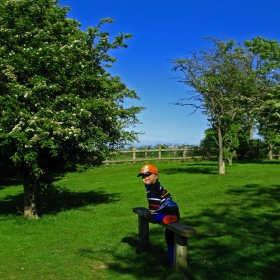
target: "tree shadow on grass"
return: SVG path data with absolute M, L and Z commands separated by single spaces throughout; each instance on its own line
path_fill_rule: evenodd
M 122 238 L 121 242 L 129 245 L 130 248 L 124 251 L 112 250 L 107 253 L 112 255 L 114 260 L 99 264 L 99 268 L 105 268 L 112 271 L 114 275 L 120 275 L 115 278 L 120 279 L 125 276 L 132 275 L 133 279 L 145 280 L 156 279 L 160 280 L 169 279 L 177 280 L 192 279 L 190 278 L 186 278 L 182 272 L 175 272 L 174 269 L 167 266 L 167 251 L 163 236 L 164 234 L 162 227 L 159 226 L 159 228 L 150 230 L 150 235 L 151 239 L 149 250 L 140 254 L 138 251 L 138 234 L 134 232 L 123 238 Z M 87 258 L 95 259 L 96 253 L 94 249 L 90 250 L 86 249 L 80 249 L 77 253 Z
M 263 160 L 254 162 L 254 163 L 259 164 L 264 164 L 275 165 L 280 164 L 280 160 L 278 159 L 276 160 Z
M 56 214 L 62 211 L 84 207 L 90 205 L 95 205 L 114 202 L 119 201 L 119 193 L 107 193 L 104 189 L 99 189 L 94 191 L 76 192 L 72 192 L 65 188 L 61 188 L 56 186 L 56 187 L 52 189 L 47 192 L 41 194 L 38 200 L 38 215 L 52 214 Z M 9 195 L 4 198 L 0 203 L 0 215 L 6 215 L 11 214 L 18 215 L 22 215 L 23 207 L 23 193 L 16 195 Z
M 280 272 L 278 268 L 280 261 L 280 240 L 279 236 L 280 220 L 280 185 L 273 185 L 265 188 L 257 184 L 251 184 L 243 187 L 229 190 L 226 194 L 226 201 L 213 204 L 200 211 L 197 215 L 180 219 L 184 223 L 191 224 L 197 231 L 197 236 L 188 239 L 188 268 L 180 272 L 169 271 L 165 266 L 166 256 L 165 243 L 156 241 L 163 232 L 156 229 L 150 229 L 150 249 L 147 253 L 137 254 L 138 238 L 138 232 L 123 237 L 122 241 L 128 244 L 134 252 L 126 255 L 122 254 L 112 253 L 117 262 L 108 266 L 120 275 L 133 275 L 134 279 L 171 279 L 230 280 L 238 280 L 242 279 L 253 280 L 269 280 L 280 279 Z
M 12 177 L 7 177 L 1 176 L 0 181 L 0 190 L 1 190 L 7 187 L 12 186 L 16 186 L 21 185 L 21 183 L 18 178 L 14 176 Z
M 226 193 L 232 197 L 232 201 L 227 201 L 213 205 L 213 209 L 205 209 L 199 215 L 192 217 L 192 225 L 198 229 L 198 233 L 194 240 L 193 245 L 190 249 L 190 257 L 192 261 L 189 271 L 192 275 L 197 275 L 201 279 L 280 279 L 280 272 L 277 267 L 280 262 L 279 228 L 280 212 L 280 185 L 272 185 L 268 189 L 256 184 L 246 185 L 241 189 L 232 189 Z M 202 219 L 207 222 L 201 224 Z M 233 199 L 238 195 L 238 200 Z
M 121 242 L 129 245 L 130 249 L 126 250 L 125 253 L 116 251 L 111 253 L 115 260 L 114 262 L 106 263 L 106 268 L 112 270 L 120 276 L 120 278 L 124 275 L 132 275 L 133 279 L 146 280 L 154 279 L 155 280 L 165 280 L 169 279 L 176 280 L 192 279 L 186 270 L 184 271 L 176 272 L 173 267 L 169 267 L 167 264 L 167 249 L 164 238 L 164 228 L 158 225 L 150 229 L 150 243 L 148 251 L 146 252 L 139 253 L 139 240 L 137 232 L 132 232 L 128 235 L 122 238 Z
M 112 268 L 121 275 L 125 275 L 131 273 L 135 279 L 162 279 L 160 280 L 169 279 L 179 279 L 177 280 L 191 279 L 186 271 L 176 272 L 173 267 L 168 267 L 167 262 L 168 258 L 167 249 L 164 239 L 164 229 L 160 226 L 157 228 L 150 229 L 150 243 L 149 248 L 147 252 L 139 253 L 139 241 L 138 234 L 132 233 L 131 232 L 131 236 L 122 238 L 122 242 L 127 243 L 136 254 L 132 256 L 117 255 L 114 257 L 121 260 L 120 264 Z M 126 267 L 122 266 L 121 263 L 130 263 L 130 265 Z
M 198 174 L 217 174 L 217 163 L 215 162 L 211 163 L 207 162 L 208 163 L 196 163 L 182 164 L 182 167 L 178 168 L 162 168 L 159 173 L 163 173 L 168 175 L 173 174 L 179 173 Z
M 196 174 L 209 174 L 218 175 L 218 162 L 195 162 L 197 163 L 191 162 L 185 162 L 183 163 L 182 163 L 181 167 L 175 168 L 161 168 L 160 173 L 163 173 L 168 175 L 173 174 L 179 173 Z M 266 164 L 275 165 L 280 164 L 280 160 L 276 161 L 265 161 L 255 162 L 253 163 Z M 251 162 L 241 162 L 238 164 L 249 164 L 253 162 Z M 228 167 L 229 169 L 230 167 L 231 166 L 226 166 L 226 171 Z
M 57 193 L 51 193 L 46 196 L 41 198 L 41 201 L 39 201 L 40 208 L 39 209 L 39 214 L 55 214 L 62 211 L 78 208 L 84 207 L 90 205 L 106 204 L 116 202 L 120 200 L 118 193 L 107 193 L 104 189 L 100 189 L 92 191 L 78 192 L 72 192 L 67 189 L 63 188 Z

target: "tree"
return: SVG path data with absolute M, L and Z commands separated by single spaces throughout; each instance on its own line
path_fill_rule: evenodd
M 123 105 L 125 98 L 140 99 L 133 90 L 129 90 L 119 77 L 113 77 L 104 69 L 111 66 L 116 60 L 107 53 L 112 49 L 116 49 L 127 46 L 124 41 L 132 36 L 120 33 L 109 43 L 109 34 L 101 30 L 104 23 L 112 23 L 112 19 L 102 19 L 96 28 L 91 27 L 84 33 L 79 28 L 80 24 L 76 21 L 66 17 L 69 7 L 58 7 L 58 0 L 24 0 L 18 1 L 0 0 L 0 108 L 0 152 L 2 160 L 15 169 L 24 186 L 24 216 L 28 218 L 38 218 L 36 201 L 40 188 L 42 176 L 50 172 L 52 167 L 57 166 L 63 167 L 76 164 L 87 157 L 95 158 L 97 165 L 112 150 L 129 142 L 137 139 L 137 133 L 127 129 L 139 121 L 136 116 L 144 108 L 133 106 L 127 108 Z
M 242 50 L 239 48 L 233 40 L 221 40 L 208 38 L 214 45 L 213 50 L 202 50 L 197 53 L 191 53 L 191 58 L 178 59 L 170 60 L 174 65 L 172 70 L 181 72 L 184 76 L 178 80 L 191 87 L 195 91 L 190 91 L 191 97 L 188 99 L 192 99 L 198 103 L 185 103 L 186 98 L 174 104 L 184 106 L 188 105 L 200 110 L 207 115 L 211 126 L 217 132 L 219 154 L 218 159 L 218 174 L 225 174 L 224 154 L 223 154 L 226 143 L 230 143 L 229 138 L 229 132 L 233 130 L 232 126 L 234 125 L 236 120 L 242 112 L 242 106 L 240 106 L 243 99 L 242 93 L 244 92 L 243 84 L 246 84 L 248 80 L 246 71 L 248 70 L 248 61 Z
M 260 37 L 256 37 L 250 41 L 245 41 L 245 45 L 255 58 L 256 71 L 259 75 L 266 83 L 267 85 L 259 97 L 260 102 L 258 107 L 256 109 L 256 117 L 258 125 L 257 125 L 259 133 L 265 140 L 267 142 L 269 153 L 269 159 L 272 159 L 272 154 L 273 148 L 279 146 L 280 142 L 279 133 L 280 135 L 280 92 L 279 88 L 280 74 L 280 48 L 278 40 L 268 40 Z
M 224 151 L 226 151 L 227 156 L 236 154 L 234 150 L 238 147 L 238 135 L 243 128 L 248 128 L 248 132 L 249 143 L 252 144 L 253 134 L 253 130 L 257 122 L 260 122 L 263 108 L 268 108 L 273 101 L 275 113 L 271 119 L 272 124 L 279 115 L 279 96 L 278 92 L 279 76 L 279 65 L 280 49 L 277 41 L 271 41 L 258 37 L 245 42 L 243 46 L 231 40 L 221 40 L 210 38 L 215 48 L 209 51 L 203 50 L 198 53 L 192 53 L 191 58 L 170 60 L 174 65 L 173 70 L 183 73 L 183 78 L 179 78 L 179 81 L 184 83 L 194 89 L 191 93 L 191 99 L 198 101 L 199 105 L 192 103 L 178 102 L 175 104 L 184 106 L 189 105 L 201 110 L 207 115 L 211 126 L 217 133 L 219 148 L 219 174 L 225 174 L 224 157 Z M 273 137 L 274 143 L 279 138 Z M 276 130 L 272 130 L 274 135 Z M 270 127 L 265 125 L 266 129 Z
M 268 158 L 273 161 L 273 150 L 280 147 L 280 91 L 278 85 L 269 91 L 270 95 L 266 94 L 263 98 L 263 105 L 260 109 L 258 115 L 258 126 L 257 124 L 259 134 L 265 141 L 267 145 L 268 151 Z

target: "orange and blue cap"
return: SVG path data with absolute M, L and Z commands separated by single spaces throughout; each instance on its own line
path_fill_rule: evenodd
M 143 175 L 154 174 L 158 175 L 158 171 L 157 167 L 151 164 L 147 164 L 145 165 L 141 168 L 141 172 L 136 176 L 138 177 Z

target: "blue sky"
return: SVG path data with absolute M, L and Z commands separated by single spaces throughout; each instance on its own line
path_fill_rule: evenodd
M 172 65 L 167 60 L 187 57 L 189 52 L 210 48 L 212 45 L 202 37 L 208 37 L 233 39 L 240 43 L 258 36 L 272 40 L 278 40 L 280 36 L 280 0 L 157 0 L 62 0 L 58 3 L 62 6 L 70 6 L 71 10 L 67 16 L 77 20 L 82 24 L 81 29 L 85 31 L 90 26 L 95 27 L 101 18 L 111 17 L 115 23 L 105 25 L 103 29 L 109 32 L 112 39 L 120 32 L 132 34 L 133 39 L 127 40 L 128 48 L 112 51 L 111 55 L 117 58 L 117 62 L 110 71 L 115 76 L 119 76 L 129 89 L 134 89 L 142 101 L 131 100 L 126 104 L 147 107 L 138 117 L 141 123 L 133 130 L 146 132 L 139 137 L 140 145 L 152 145 L 164 143 L 175 144 L 198 144 L 204 137 L 204 132 L 207 127 L 207 117 L 198 112 L 189 116 L 193 108 L 177 106 L 172 104 L 181 98 L 188 97 L 188 87 L 173 79 L 180 74 L 171 71 Z

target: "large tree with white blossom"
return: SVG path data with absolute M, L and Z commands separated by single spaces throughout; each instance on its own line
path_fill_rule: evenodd
M 137 115 L 143 108 L 138 106 L 124 107 L 125 98 L 140 99 L 133 90 L 129 90 L 119 77 L 112 77 L 105 68 L 110 67 L 116 60 L 107 53 L 111 50 L 126 46 L 125 41 L 130 35 L 120 33 L 110 41 L 109 34 L 102 29 L 105 23 L 111 23 L 112 19 L 102 19 L 95 28 L 89 27 L 86 32 L 81 31 L 79 22 L 67 17 L 68 7 L 60 7 L 57 0 L 0 0 L 0 151 L 1 161 L 7 163 L 11 168 L 15 169 L 24 187 L 24 216 L 28 218 L 38 218 L 36 202 L 42 176 L 54 166 L 74 165 L 89 156 L 99 162 L 112 150 L 126 143 L 137 139 L 137 133 L 128 129 L 138 122 Z

